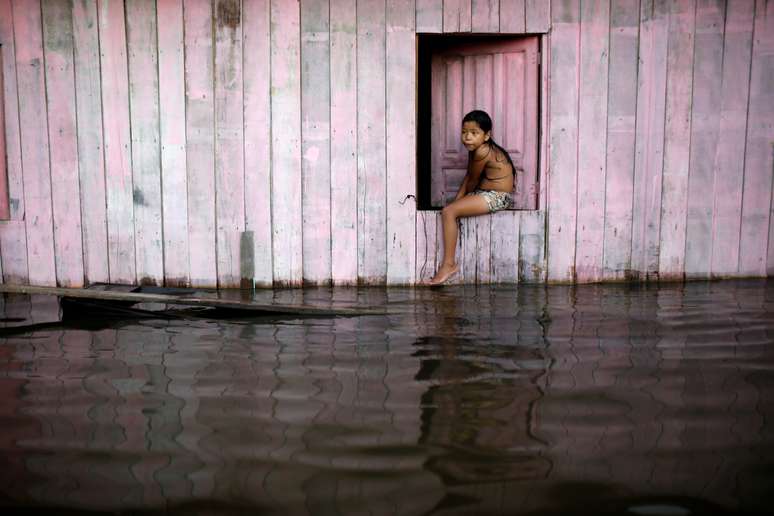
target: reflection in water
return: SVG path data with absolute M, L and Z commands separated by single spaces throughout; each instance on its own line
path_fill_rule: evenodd
M 764 511 L 774 465 L 774 346 L 774 282 L 748 281 L 649 287 L 618 286 L 409 289 L 327 289 L 275 292 L 277 302 L 347 303 L 387 307 L 388 315 L 351 318 L 258 318 L 250 320 L 140 320 L 92 330 L 55 327 L 0 338 L 0 506 L 102 510 L 181 511 L 337 514 L 368 511 L 372 514 L 567 514 L 571 512 L 605 514 L 715 514 L 722 510 Z M 49 321 L 57 307 L 46 297 L 6 296 L 2 299 L 0 327 Z

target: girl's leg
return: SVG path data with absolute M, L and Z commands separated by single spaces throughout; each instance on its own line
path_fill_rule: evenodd
M 457 272 L 459 268 L 456 263 L 455 254 L 458 234 L 457 219 L 461 217 L 467 217 L 489 213 L 488 205 L 485 199 L 480 195 L 466 195 L 466 196 L 444 207 L 442 211 L 442 219 L 444 250 L 444 257 L 442 263 L 433 279 L 429 282 L 432 284 L 439 284 L 444 282 L 453 274 Z

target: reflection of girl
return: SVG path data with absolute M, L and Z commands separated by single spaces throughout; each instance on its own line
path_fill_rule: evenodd
M 485 214 L 505 209 L 511 206 L 511 192 L 514 186 L 515 168 L 508 152 L 495 142 L 491 136 L 492 122 L 490 117 L 485 111 L 473 110 L 463 118 L 461 138 L 463 144 L 469 152 L 467 171 L 459 190 L 453 202 L 442 209 L 444 256 L 442 264 L 430 282 L 431 285 L 441 285 L 460 270 L 455 260 L 455 251 L 458 234 L 457 218 Z

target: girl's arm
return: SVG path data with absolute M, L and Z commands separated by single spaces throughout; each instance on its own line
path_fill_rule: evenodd
M 479 183 L 481 174 L 485 167 L 490 150 L 490 146 L 486 144 L 480 146 L 469 158 L 467 172 L 455 197 L 455 201 L 460 199 L 468 193 L 472 192 Z

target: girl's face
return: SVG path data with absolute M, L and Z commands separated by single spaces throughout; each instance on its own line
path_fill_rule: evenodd
M 468 151 L 474 151 L 484 143 L 490 139 L 490 131 L 484 132 L 478 124 L 477 122 L 472 121 L 468 121 L 463 123 L 462 127 L 461 138 L 463 144 Z

